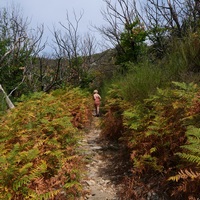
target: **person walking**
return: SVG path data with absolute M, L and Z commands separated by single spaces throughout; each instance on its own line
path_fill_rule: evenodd
M 99 117 L 99 112 L 101 100 L 101 96 L 98 94 L 98 90 L 94 90 L 93 95 L 94 102 L 95 112 L 96 115 L 95 116 Z

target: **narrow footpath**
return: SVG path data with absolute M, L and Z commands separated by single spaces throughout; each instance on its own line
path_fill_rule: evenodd
M 123 178 L 126 174 L 127 168 L 127 162 L 124 161 L 124 156 L 121 149 L 117 143 L 111 143 L 107 141 L 100 138 L 101 129 L 100 128 L 101 118 L 95 117 L 92 122 L 90 131 L 84 136 L 81 142 L 81 151 L 85 156 L 87 165 L 86 166 L 86 174 L 84 179 L 82 182 L 84 188 L 87 192 L 87 195 L 81 199 L 88 200 L 120 200 L 120 192 L 122 187 L 123 181 L 122 183 Z

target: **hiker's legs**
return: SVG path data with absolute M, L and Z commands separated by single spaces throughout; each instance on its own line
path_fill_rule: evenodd
M 95 115 L 98 116 L 99 116 L 100 104 L 101 103 L 94 103 L 95 111 Z
M 94 103 L 95 113 L 93 114 L 97 115 L 97 105 L 95 104 Z
M 97 105 L 96 108 L 96 115 L 99 116 L 99 105 Z

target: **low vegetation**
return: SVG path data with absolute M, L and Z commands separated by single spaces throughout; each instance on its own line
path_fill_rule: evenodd
M 36 93 L 30 97 L 23 98 L 22 102 L 18 103 L 16 108 L 9 112 L 1 118 L 0 123 L 1 134 L 0 141 L 0 199 L 58 199 L 73 199 L 81 194 L 82 188 L 80 182 L 82 167 L 81 157 L 76 152 L 76 147 L 81 135 L 81 130 L 86 126 L 90 119 L 91 114 L 89 110 L 90 102 L 88 98 L 88 94 L 76 89 L 68 88 L 64 90 L 56 90 L 49 94 L 42 93 Z
M 152 190 L 161 198 L 166 195 L 166 198 L 179 199 L 198 198 L 199 192 L 198 187 L 200 179 L 199 172 L 200 174 L 199 163 L 199 119 L 200 118 L 199 111 L 200 106 L 199 93 L 200 89 L 197 85 L 192 83 L 188 84 L 185 83 L 173 82 L 172 86 L 165 89 L 158 89 L 153 96 L 152 94 L 148 99 L 144 99 L 142 103 L 137 103 L 133 106 L 124 103 L 124 100 L 117 95 L 111 96 L 111 88 L 109 98 L 106 103 L 108 109 L 105 118 L 102 134 L 109 138 L 117 138 L 128 146 L 130 153 L 130 159 L 133 165 L 132 171 L 134 176 L 129 180 L 131 189 L 126 191 L 123 199 L 142 199 Z

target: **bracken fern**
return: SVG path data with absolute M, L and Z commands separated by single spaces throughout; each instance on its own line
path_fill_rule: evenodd
M 87 93 L 83 93 L 78 89 L 68 88 L 65 90 L 59 90 L 55 91 L 50 94 L 40 93 L 35 93 L 32 97 L 24 98 L 23 102 L 17 104 L 16 108 L 0 119 L 0 131 L 1 129 L 0 141 L 0 199 L 17 199 L 21 200 L 26 199 L 39 199 L 43 200 L 64 199 L 72 199 L 81 194 L 81 187 L 79 181 L 81 176 L 80 172 L 81 166 L 81 157 L 76 155 L 75 149 L 77 142 L 81 135 L 81 130 L 78 128 L 83 128 L 89 121 L 89 108 L 91 102 Z
M 168 180 L 178 182 L 178 185 L 171 195 L 174 195 L 177 199 L 180 195 L 181 192 L 182 196 L 187 197 L 189 196 L 194 198 L 195 199 L 199 197 L 199 193 L 200 175 L 200 129 L 193 126 L 189 126 L 186 133 L 187 137 L 187 142 L 186 144 L 182 146 L 183 150 L 183 152 L 176 153 L 185 161 L 185 163 L 181 168 L 179 172 L 175 176 L 171 176 Z

